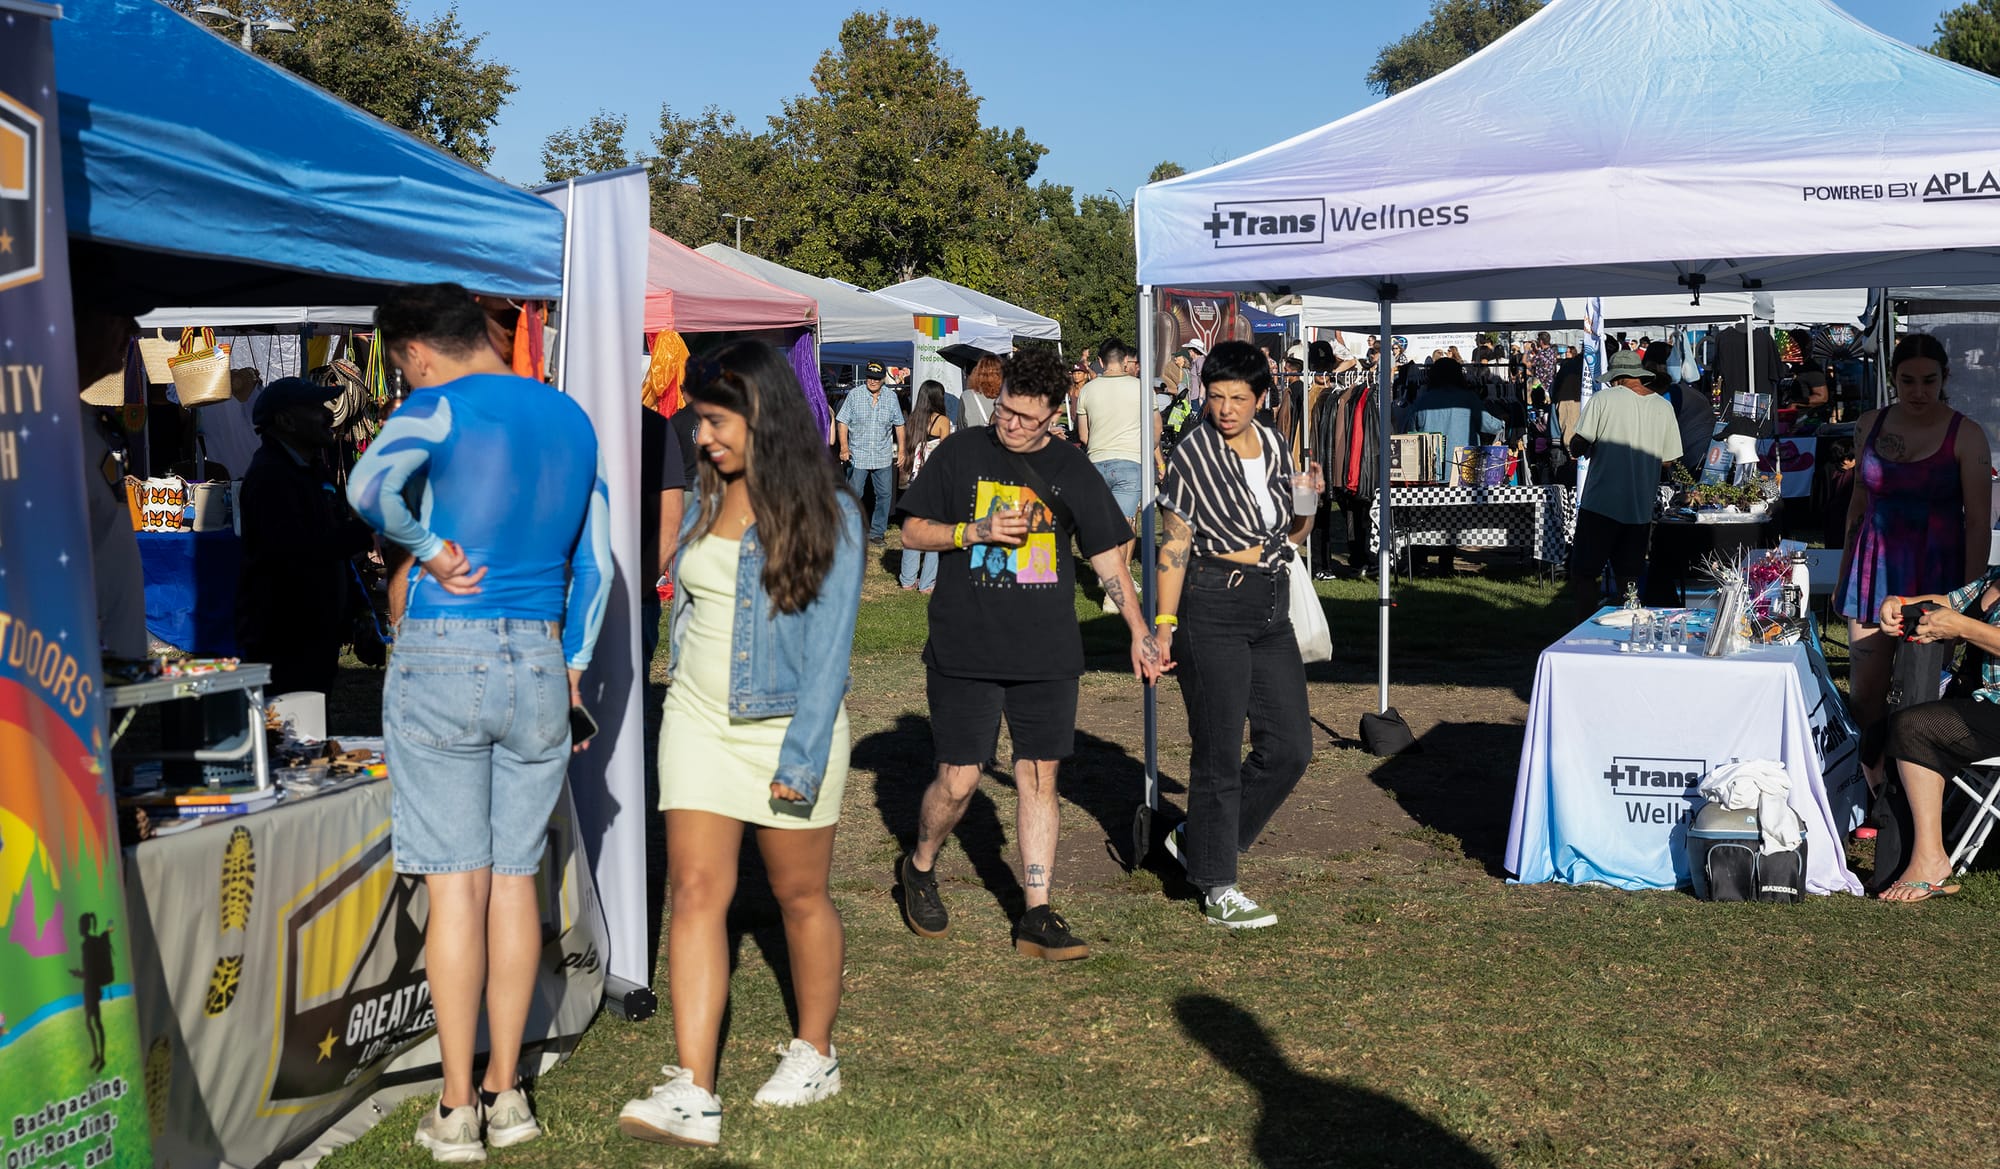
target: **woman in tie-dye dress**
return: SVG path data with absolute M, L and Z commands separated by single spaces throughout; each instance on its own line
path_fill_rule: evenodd
M 1857 480 L 1848 516 L 1836 607 L 1850 625 L 1850 708 L 1864 735 L 1863 761 L 1872 790 L 1881 784 L 1880 745 L 1894 645 L 1877 624 L 1882 605 L 1889 597 L 1946 593 L 1985 572 L 1991 537 L 1991 453 L 1981 426 L 1946 405 L 1947 354 L 1935 337 L 1911 333 L 1897 345 L 1890 363 L 1897 400 L 1888 407 L 1863 415 L 1855 429 L 1861 445 Z

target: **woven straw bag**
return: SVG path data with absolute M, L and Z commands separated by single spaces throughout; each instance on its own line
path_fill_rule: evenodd
M 176 341 L 159 336 L 142 336 L 139 340 L 139 351 L 148 384 L 169 384 L 173 380 L 168 361 L 178 353 L 178 345 Z
M 196 349 L 196 330 L 189 328 L 183 330 L 177 355 L 167 360 L 180 403 L 184 408 L 228 400 L 232 392 L 228 349 L 215 347 L 213 330 L 205 328 L 200 331 L 200 348 Z

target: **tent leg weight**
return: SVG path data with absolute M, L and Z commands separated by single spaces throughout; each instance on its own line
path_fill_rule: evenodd
M 656 1014 L 658 1005 L 656 996 L 650 987 L 633 984 L 612 976 L 607 976 L 605 986 L 605 1004 L 608 1009 L 626 1022 L 637 1023 L 650 1018 Z

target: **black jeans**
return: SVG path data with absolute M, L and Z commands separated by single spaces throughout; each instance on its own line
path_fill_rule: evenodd
M 1568 568 L 1571 588 L 1575 590 L 1579 612 L 1587 613 L 1599 607 L 1600 579 L 1607 562 L 1611 567 L 1617 591 L 1638 582 L 1645 569 L 1651 530 L 1651 524 L 1626 524 L 1594 511 L 1578 509 Z M 1614 591 L 1614 604 L 1620 594 Z
M 1196 559 L 1188 568 L 1181 596 L 1178 633 L 1173 648 L 1192 743 L 1184 856 L 1190 881 L 1204 890 L 1236 883 L 1238 855 L 1250 847 L 1300 780 L 1311 758 L 1312 748 L 1304 669 L 1289 616 L 1287 572 L 1272 574 L 1214 559 Z M 1242 752 L 1245 722 L 1249 723 L 1251 748 L 1246 758 Z

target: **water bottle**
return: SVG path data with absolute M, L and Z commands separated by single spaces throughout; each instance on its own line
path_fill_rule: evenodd
M 1805 618 L 1810 607 L 1811 588 L 1810 571 L 1804 550 L 1797 550 L 1792 553 L 1790 568 L 1790 586 L 1795 592 L 1795 605 L 1793 616 L 1801 620 Z

